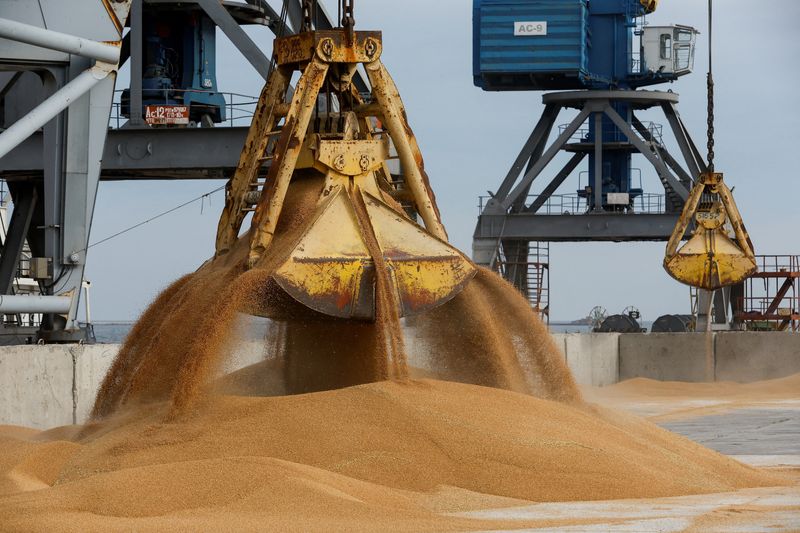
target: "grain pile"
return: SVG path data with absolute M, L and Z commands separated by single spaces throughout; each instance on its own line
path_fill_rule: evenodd
M 632 416 L 585 405 L 558 350 L 543 325 L 515 289 L 483 269 L 461 294 L 429 314 L 402 324 L 386 307 L 379 308 L 379 324 L 320 319 L 279 291 L 269 275 L 295 242 L 319 194 L 321 182 L 309 177 L 293 187 L 271 251 L 258 267 L 246 271 L 247 241 L 166 288 L 136 324 L 101 387 L 91 424 L 42 432 L 0 427 L 0 529 L 13 531 L 162 530 L 343 530 L 444 531 L 558 525 L 566 520 L 509 523 L 452 516 L 445 513 L 534 502 L 653 497 L 713 492 L 780 484 L 785 479 L 750 468 Z M 273 316 L 261 361 L 224 376 L 222 371 L 237 355 L 236 339 L 242 336 L 240 313 Z M 400 328 L 414 337 L 413 350 L 403 344 Z M 415 379 L 421 374 L 447 380 Z
M 604 388 L 584 387 L 584 393 L 589 401 L 618 409 L 628 410 L 653 421 L 660 422 L 727 413 L 734 410 L 750 408 L 779 408 L 783 405 L 796 403 L 800 395 L 800 373 L 782 378 L 747 383 L 725 382 L 707 382 L 699 383 L 677 382 L 666 382 L 643 378 L 630 379 Z
M 541 399 L 509 391 L 441 381 L 389 381 L 312 394 L 277 397 L 220 396 L 195 415 L 165 422 L 169 404 L 152 404 L 83 428 L 69 428 L 43 433 L 6 433 L 0 444 L 0 519 L 8 530 L 87 531 L 115 527 L 142 530 L 264 528 L 287 530 L 459 530 L 503 528 L 505 524 L 449 517 L 441 512 L 523 504 L 527 501 L 563 501 L 652 497 L 733 490 L 742 487 L 780 484 L 783 479 L 754 470 L 632 416 Z

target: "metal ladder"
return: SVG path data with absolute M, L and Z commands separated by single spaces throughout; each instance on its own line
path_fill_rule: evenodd
M 549 243 L 545 242 L 534 241 L 529 243 L 529 248 L 526 277 L 527 285 L 527 292 L 526 296 L 532 308 L 540 315 L 543 322 L 549 323 Z
M 261 178 L 257 172 L 254 179 L 249 185 L 250 190 L 245 194 L 244 201 L 245 206 L 241 210 L 246 213 L 255 212 L 255 207 L 259 201 L 266 183 L 266 178 Z M 266 134 L 270 139 L 267 144 L 263 155 L 258 158 L 260 164 L 259 171 L 266 165 L 268 168 L 274 158 L 274 151 L 277 144 L 277 139 L 283 131 L 279 128 Z

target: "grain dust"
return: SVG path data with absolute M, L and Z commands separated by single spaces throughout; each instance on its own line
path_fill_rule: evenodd
M 294 246 L 320 194 L 322 181 L 311 176 L 294 179 L 270 252 L 254 269 L 244 269 L 248 248 L 245 235 L 230 252 L 173 283 L 158 296 L 131 331 L 99 391 L 91 424 L 41 433 L 0 427 L 0 523 L 9 531 L 193 530 L 458 531 L 583 524 L 581 517 L 508 522 L 460 517 L 446 513 L 535 502 L 657 497 L 716 492 L 786 483 L 782 477 L 750 468 L 638 418 L 585 404 L 562 356 L 545 327 L 516 290 L 492 272 L 481 269 L 461 294 L 425 315 L 400 321 L 387 277 L 378 276 L 376 323 L 327 319 L 299 305 L 279 289 L 270 275 Z M 265 337 L 257 341 L 256 359 L 245 364 L 239 341 L 248 335 L 244 315 L 270 316 Z M 369 249 L 382 271 L 376 242 L 367 234 Z
M 296 180 L 286 199 L 285 212 L 291 214 L 279 223 L 270 253 L 254 269 L 245 269 L 249 238 L 243 236 L 228 254 L 209 261 L 194 273 L 177 280 L 159 296 L 136 323 L 101 388 L 93 413 L 95 418 L 107 417 L 122 406 L 167 399 L 172 404 L 172 417 L 194 408 L 207 394 L 235 343 L 239 313 L 274 317 L 281 324 L 278 336 L 264 340 L 273 347 L 270 356 L 280 358 L 285 390 L 291 393 L 319 391 L 391 379 L 407 379 L 410 373 L 398 308 L 375 236 L 371 233 L 363 201 L 358 193 L 352 195 L 357 218 L 376 267 L 376 319 L 375 323 L 330 319 L 301 306 L 282 291 L 271 278 L 272 271 L 285 260 L 312 214 L 323 184 L 319 178 L 311 175 Z M 514 288 L 490 271 L 481 270 L 464 291 L 451 301 L 428 314 L 408 321 L 407 329 L 412 330 L 437 368 L 454 370 L 458 381 L 491 386 L 563 401 L 579 401 L 580 395 L 569 372 L 545 327 Z

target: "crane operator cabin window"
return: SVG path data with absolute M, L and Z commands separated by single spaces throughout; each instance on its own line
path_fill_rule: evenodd
M 660 55 L 662 59 L 671 59 L 672 55 L 672 37 L 668 34 L 662 34 L 660 38 Z

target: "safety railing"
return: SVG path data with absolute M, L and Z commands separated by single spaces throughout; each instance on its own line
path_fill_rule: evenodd
M 640 168 L 636 167 L 632 167 L 630 170 L 630 189 L 634 189 L 643 190 L 642 179 L 642 172 Z M 579 172 L 578 177 L 578 190 L 584 190 L 586 186 L 591 186 L 589 178 L 589 171 L 585 170 Z
M 568 142 L 577 143 L 582 143 L 589 142 L 590 129 L 588 125 L 585 125 L 580 127 L 569 137 Z M 558 126 L 559 135 L 563 134 L 569 126 L 569 124 L 562 124 Z
M 644 126 L 650 138 L 663 145 L 663 125 L 658 123 L 648 121 L 642 123 Z M 569 137 L 568 142 L 577 143 L 586 143 L 591 142 L 590 132 L 591 128 L 587 125 L 584 125 L 579 128 Z M 570 125 L 568 124 L 562 124 L 558 126 L 559 131 L 559 135 L 564 133 Z M 637 136 L 645 142 L 649 142 L 650 139 L 646 138 L 637 131 L 636 132 Z
M 759 273 L 796 273 L 800 272 L 800 255 L 758 255 L 756 258 Z
M 588 211 L 587 197 L 575 193 L 551 195 L 537 211 L 536 215 L 566 215 L 583 214 Z M 622 210 L 634 214 L 663 214 L 666 210 L 665 194 L 642 193 L 634 198 L 629 206 L 620 206 Z M 491 197 L 487 196 L 480 196 L 478 206 L 479 214 L 483 212 L 484 207 Z M 537 199 L 539 195 L 528 195 L 526 205 L 530 205 Z
M 537 313 L 544 322 L 549 324 L 549 301 L 550 297 L 549 284 L 549 242 L 532 241 L 528 243 L 528 250 L 527 257 L 522 260 L 513 260 L 505 256 L 502 247 L 498 249 L 498 256 L 494 266 L 495 270 L 502 276 L 512 282 L 528 301 L 532 309 Z
M 663 124 L 657 123 L 650 121 L 642 122 L 651 139 L 655 140 L 658 144 L 663 144 Z M 648 139 L 637 131 L 637 133 L 643 140 L 648 141 Z
M 800 331 L 800 255 L 758 255 L 755 260 L 759 270 L 744 282 L 744 294 L 737 299 L 735 317 L 737 321 L 743 322 L 747 330 L 765 330 Z
M 255 111 L 259 97 L 231 92 L 192 90 L 183 90 L 169 89 L 159 90 L 148 89 L 148 103 L 159 105 L 151 96 L 158 91 L 163 95 L 163 104 L 166 105 L 183 100 L 183 94 L 190 93 L 222 95 L 224 99 L 225 120 L 215 126 L 249 126 Z M 127 122 L 129 118 L 122 115 L 122 107 L 121 98 L 123 90 L 116 90 L 114 96 L 109 122 L 109 128 L 119 128 Z

